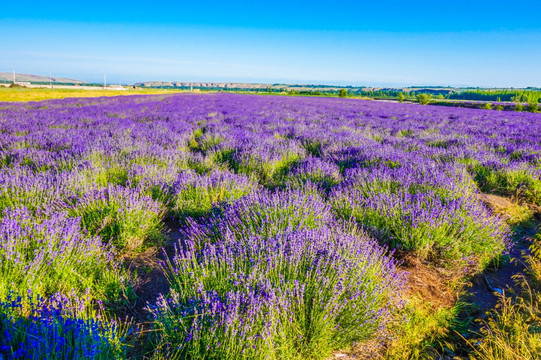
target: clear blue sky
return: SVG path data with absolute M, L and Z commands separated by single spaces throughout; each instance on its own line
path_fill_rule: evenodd
M 436 1 L 267 1 L 126 1 L 33 1 L 2 1 L 0 8 L 0 71 L 72 77 L 101 83 L 105 72 L 110 83 L 128 83 L 151 80 L 184 81 L 225 81 L 315 83 L 359 85 L 432 85 L 510 87 L 541 86 L 541 0 L 501 1 L 470 0 Z

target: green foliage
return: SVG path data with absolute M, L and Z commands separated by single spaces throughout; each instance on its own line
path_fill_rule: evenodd
M 541 92 L 537 90 L 518 90 L 510 89 L 496 90 L 490 89 L 488 90 L 469 90 L 451 93 L 449 96 L 450 99 L 463 100 L 490 101 L 495 101 L 499 102 L 503 101 L 522 102 L 526 102 L 529 98 L 533 97 L 537 99 L 541 97 Z
M 261 184 L 269 188 L 274 188 L 282 182 L 283 178 L 290 168 L 305 156 L 305 149 L 301 147 L 297 149 L 278 150 L 274 155 L 273 158 L 265 161 L 260 159 L 257 154 L 248 154 L 242 161 L 233 163 L 233 168 L 235 172 L 245 174 L 251 177 L 255 177 L 259 182 Z
M 220 172 L 214 172 L 212 181 L 202 178 L 196 178 L 183 186 L 177 192 L 173 200 L 172 209 L 173 214 L 180 219 L 184 219 L 188 217 L 197 218 L 203 217 L 209 215 L 215 207 L 231 202 L 248 194 L 258 188 L 257 184 L 250 181 L 246 178 L 241 178 L 239 182 L 234 176 L 220 175 Z
M 421 93 L 416 95 L 417 102 L 422 105 L 426 105 L 430 103 L 432 99 L 432 95 L 431 94 L 427 94 Z
M 402 103 L 405 101 L 406 97 L 404 94 L 405 93 L 400 92 L 398 95 L 398 100 L 401 104 Z
M 515 108 L 514 110 L 518 112 L 519 112 L 523 111 L 523 107 L 522 103 L 518 102 L 515 103 Z
M 501 105 L 497 105 L 496 108 L 497 111 L 503 111 L 504 109 L 505 108 Z
M 340 89 L 338 94 L 340 98 L 344 98 L 348 97 L 348 91 L 345 89 Z
M 537 113 L 539 110 L 539 105 L 538 100 L 534 98 L 530 98 L 528 102 L 527 112 L 528 111 L 533 113 Z
M 289 187 L 297 189 L 301 189 L 305 188 L 308 183 L 314 184 L 320 187 L 324 191 L 328 191 L 335 185 L 339 183 L 341 178 L 339 169 L 337 168 L 335 172 L 331 173 L 326 173 L 322 171 L 315 170 L 310 172 L 305 172 L 301 174 L 297 174 L 295 175 L 289 174 L 285 176 L 284 183 Z
M 482 107 L 482 109 L 488 110 L 492 110 L 492 104 L 490 103 L 485 103 Z

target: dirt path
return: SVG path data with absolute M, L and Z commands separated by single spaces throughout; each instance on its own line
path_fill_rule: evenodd
M 530 254 L 530 247 L 534 237 L 541 227 L 541 223 L 539 218 L 540 214 L 536 206 L 533 217 L 528 226 L 523 226 L 517 225 L 513 230 L 512 236 L 513 244 L 505 261 L 497 267 L 493 267 L 486 270 L 472 279 L 469 291 L 471 295 L 465 300 L 478 307 L 478 311 L 481 319 L 485 318 L 488 310 L 494 309 L 501 294 L 511 295 L 521 290 L 516 283 L 516 277 L 526 273 L 526 266 L 524 262 L 524 256 Z M 483 200 L 493 211 L 497 213 L 512 204 L 510 200 L 504 197 L 484 194 Z
M 154 247 L 134 257 L 126 264 L 130 272 L 137 274 L 134 286 L 134 290 L 136 297 L 134 300 L 128 303 L 128 311 L 138 325 L 145 327 L 149 325 L 149 318 L 150 314 L 147 308 L 148 304 L 154 304 L 158 298 L 160 294 L 166 295 L 170 289 L 168 281 L 163 271 L 161 266 L 167 259 L 171 259 L 174 255 L 175 251 L 175 246 L 181 237 L 179 221 L 169 218 L 164 221 L 164 234 L 166 239 L 162 247 L 158 248 Z
M 537 227 L 532 227 L 528 232 L 518 235 L 508 255 L 509 259 L 499 266 L 494 268 L 491 268 L 473 278 L 471 282 L 469 291 L 471 296 L 465 300 L 478 307 L 479 318 L 485 318 L 487 311 L 495 308 L 499 299 L 499 295 L 503 294 L 510 295 L 516 293 L 521 290 L 516 283 L 516 277 L 525 273 L 526 267 L 523 257 L 530 253 L 530 246 L 537 229 Z

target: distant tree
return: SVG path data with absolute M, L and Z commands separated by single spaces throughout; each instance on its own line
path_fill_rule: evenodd
M 492 110 L 492 104 L 490 103 L 485 103 L 482 107 L 482 109 L 488 110 Z
M 538 100 L 532 97 L 532 98 L 529 99 L 528 104 L 527 111 L 534 113 L 537 113 L 539 110 Z
M 498 105 L 496 108 L 497 111 L 503 111 L 504 109 L 505 108 L 501 105 Z
M 440 94 L 436 97 L 439 99 L 444 99 L 445 98 L 443 94 Z
M 398 96 L 398 100 L 401 104 L 402 103 L 405 101 L 406 97 L 404 94 L 405 93 L 399 92 Z
M 515 111 L 519 112 L 522 111 L 523 111 L 523 106 L 521 102 L 516 102 L 515 105 Z
M 346 98 L 348 95 L 348 93 L 346 89 L 340 89 L 339 92 L 339 97 L 342 98 Z
M 426 105 L 430 103 L 431 102 L 432 96 L 431 94 L 427 94 L 421 93 L 416 95 L 416 98 L 419 104 L 424 105 Z

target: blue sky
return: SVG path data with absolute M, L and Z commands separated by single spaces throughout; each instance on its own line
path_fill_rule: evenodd
M 151 80 L 182 81 L 221 81 L 311 83 L 378 86 L 421 85 L 512 87 L 541 86 L 541 1 L 522 0 L 519 7 L 508 1 L 461 0 L 449 1 L 287 1 L 277 0 L 268 2 L 244 1 L 137 2 L 89 1 L 84 3 L 57 1 L 49 2 L 20 0 L 0 4 L 0 71 L 72 77 L 101 83 L 105 72 L 110 83 L 128 83 Z

